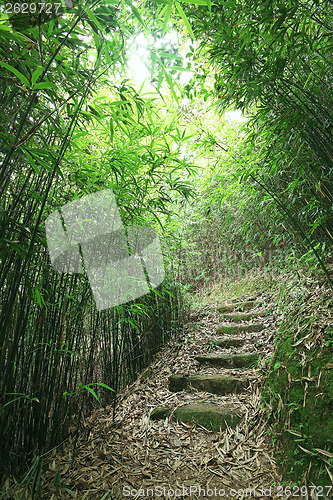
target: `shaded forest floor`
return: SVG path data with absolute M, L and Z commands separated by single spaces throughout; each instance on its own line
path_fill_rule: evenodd
M 154 363 L 140 375 L 137 381 L 118 396 L 117 409 L 114 420 L 111 407 L 97 411 L 84 422 L 84 429 L 77 442 L 75 455 L 73 461 L 73 443 L 68 442 L 63 448 L 55 451 L 49 459 L 49 468 L 43 479 L 43 498 L 54 499 L 58 498 L 101 499 L 148 496 L 184 498 L 188 496 L 218 498 L 285 498 L 277 494 L 281 481 L 267 436 L 267 416 L 261 405 L 261 388 L 265 372 L 264 367 L 273 348 L 274 337 L 279 318 L 275 312 L 274 305 L 262 295 L 266 316 L 259 318 L 266 328 L 258 333 L 243 333 L 248 341 L 236 352 L 260 351 L 260 356 L 258 368 L 228 370 L 228 374 L 245 375 L 248 381 L 247 388 L 244 393 L 221 396 L 191 389 L 187 392 L 170 392 L 168 388 L 168 377 L 175 374 L 223 374 L 225 369 L 217 367 L 203 367 L 194 359 L 196 355 L 210 353 L 215 349 L 212 341 L 222 317 L 216 311 L 217 302 L 213 302 L 192 312 L 191 316 L 180 337 L 169 343 L 158 355 Z M 211 402 L 219 406 L 236 405 L 242 418 L 236 427 L 217 432 L 198 425 L 174 421 L 172 414 L 176 408 L 192 402 Z M 154 409 L 162 406 L 173 408 L 170 417 L 157 421 L 149 418 Z M 218 347 L 219 352 L 231 352 Z

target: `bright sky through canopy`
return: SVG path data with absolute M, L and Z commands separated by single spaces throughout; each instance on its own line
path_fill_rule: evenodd
M 136 83 L 138 88 L 140 88 L 145 79 L 146 80 L 145 85 L 149 87 L 150 81 L 150 75 L 149 66 L 151 65 L 150 56 L 150 49 L 161 49 L 162 47 L 166 50 L 172 51 L 172 48 L 177 48 L 180 53 L 184 50 L 187 51 L 187 47 L 183 47 L 183 50 L 179 42 L 178 35 L 174 30 L 173 32 L 167 34 L 161 39 L 157 40 L 150 37 L 148 39 L 142 34 L 137 35 L 133 40 L 128 43 L 129 49 L 128 51 L 130 55 L 127 64 L 129 75 Z M 179 80 L 180 85 L 184 85 L 189 82 L 193 74 L 191 71 L 186 72 L 181 72 Z M 187 62 L 184 56 L 184 62 Z

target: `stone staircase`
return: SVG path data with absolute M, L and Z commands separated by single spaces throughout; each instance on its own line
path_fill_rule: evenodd
M 202 391 L 208 394 L 228 397 L 232 395 L 246 392 L 249 386 L 249 370 L 257 366 L 260 356 L 258 334 L 264 330 L 265 326 L 260 320 L 266 313 L 261 307 L 263 302 L 254 298 L 248 299 L 218 306 L 217 310 L 221 315 L 222 322 L 211 337 L 209 344 L 216 352 L 195 355 L 194 359 L 199 365 L 199 374 L 177 374 L 169 376 L 169 388 L 170 392 L 190 391 Z M 227 399 L 223 405 L 215 404 L 208 402 L 196 402 L 173 409 L 161 407 L 155 408 L 151 415 L 151 419 L 163 419 L 170 415 L 175 419 L 188 423 L 195 423 L 216 431 L 223 430 L 228 426 L 236 426 L 242 418 L 241 410 Z M 219 368 L 222 373 L 206 373 L 209 367 Z M 245 352 L 238 352 L 249 344 L 250 340 L 253 347 Z M 248 339 L 246 335 L 250 333 L 257 334 L 254 338 Z M 218 352 L 228 350 L 229 352 Z

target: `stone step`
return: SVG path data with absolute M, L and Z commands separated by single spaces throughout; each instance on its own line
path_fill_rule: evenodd
M 170 415 L 171 411 L 171 408 L 165 407 L 156 407 L 152 412 L 150 416 L 151 420 L 163 420 Z
M 254 313 L 249 312 L 245 313 L 225 313 L 222 315 L 224 319 L 229 321 L 236 322 L 248 321 L 256 317 L 256 314 Z
M 216 338 L 212 339 L 211 344 L 213 344 L 216 346 L 224 348 L 239 347 L 243 345 L 246 341 L 246 339 L 241 337 L 234 337 L 230 336 L 228 337 Z
M 212 375 L 197 375 L 189 376 L 173 375 L 169 377 L 169 390 L 172 392 L 178 392 L 193 387 L 193 388 L 213 394 L 224 395 L 232 393 L 239 393 L 244 391 L 248 385 L 248 382 L 246 378 L 232 376 L 230 375 L 224 375 L 214 374 Z
M 252 300 L 254 301 L 249 301 L 230 304 L 223 304 L 217 307 L 217 310 L 222 313 L 230 313 L 236 310 L 247 311 L 260 306 L 263 304 L 260 300 Z
M 208 429 L 217 431 L 226 429 L 226 423 L 231 427 L 235 427 L 239 422 L 241 418 L 238 408 L 232 405 L 220 406 L 210 403 L 194 403 L 186 406 L 178 407 L 173 414 L 173 418 L 184 422 L 190 424 L 196 423 Z M 172 409 L 168 407 L 157 407 L 152 412 L 150 416 L 151 420 L 161 420 L 170 416 Z
M 216 353 L 204 355 L 199 355 L 195 357 L 195 360 L 203 364 L 208 364 L 214 366 L 230 368 L 249 368 L 257 365 L 259 357 L 259 352 L 249 352 L 251 353 L 233 354 L 216 354 Z
M 174 413 L 174 419 L 182 421 L 189 424 L 194 423 L 198 424 L 210 430 L 212 429 L 216 431 L 225 430 L 227 426 L 234 427 L 240 422 L 241 418 L 239 411 L 236 407 L 229 405 L 224 407 L 209 403 L 194 403 L 187 406 L 177 408 Z
M 238 334 L 244 332 L 259 332 L 263 330 L 264 330 L 265 326 L 261 323 L 254 323 L 250 324 L 242 325 L 235 324 L 237 325 L 228 325 L 222 324 L 217 327 L 216 332 L 218 334 Z
M 242 296 L 244 297 L 234 297 L 229 299 L 229 302 L 232 303 L 249 302 L 255 301 L 259 299 L 256 297 L 246 296 Z

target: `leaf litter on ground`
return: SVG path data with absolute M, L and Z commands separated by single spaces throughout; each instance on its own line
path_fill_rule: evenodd
M 245 393 L 220 396 L 198 391 L 171 393 L 168 389 L 168 377 L 173 374 L 222 374 L 227 370 L 216 367 L 202 367 L 194 359 L 195 355 L 211 352 L 210 345 L 222 315 L 211 311 L 214 303 L 193 314 L 179 338 L 173 340 L 160 351 L 152 365 L 142 373 L 136 381 L 118 394 L 115 416 L 111 406 L 93 413 L 84 423 L 84 428 L 78 438 L 73 456 L 73 443 L 69 439 L 62 447 L 55 450 L 48 460 L 48 467 L 42 478 L 42 499 L 117 499 L 126 496 L 137 498 L 148 492 L 148 496 L 159 491 L 161 498 L 169 497 L 175 491 L 182 492 L 178 498 L 185 498 L 191 491 L 193 498 L 205 497 L 220 498 L 223 490 L 223 498 L 236 498 L 229 490 L 240 490 L 240 499 L 245 498 L 245 490 L 250 488 L 254 491 L 252 498 L 262 498 L 260 490 L 281 484 L 272 449 L 266 436 L 267 418 L 262 406 L 261 394 L 262 376 L 260 368 L 266 363 L 273 347 L 271 339 L 276 330 L 276 324 L 264 317 L 266 329 L 259 333 L 243 333 L 248 342 L 236 352 L 246 352 L 254 350 L 254 341 L 260 340 L 260 366 L 242 371 L 250 381 Z M 243 418 L 235 428 L 228 427 L 225 431 L 216 432 L 198 425 L 175 421 L 172 417 L 175 408 L 195 402 L 209 402 L 219 406 L 234 404 Z M 171 408 L 171 415 L 162 420 L 153 420 L 149 418 L 154 409 L 163 406 Z M 60 486 L 55 487 L 55 479 L 60 470 Z M 241 370 L 235 369 L 226 372 L 239 375 Z M 218 347 L 218 352 L 227 353 L 231 350 Z M 217 495 L 209 495 L 216 488 Z M 272 496 L 267 498 L 276 498 L 272 489 Z

